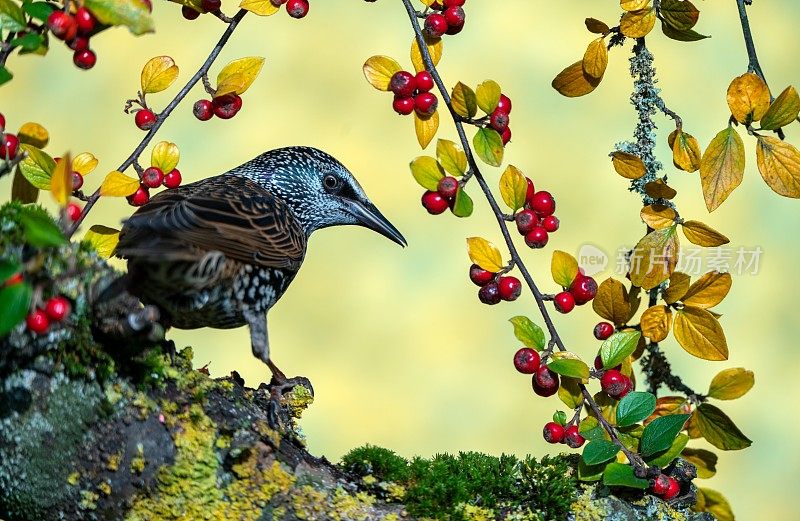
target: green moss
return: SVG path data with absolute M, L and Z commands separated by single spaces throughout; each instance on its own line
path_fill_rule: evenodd
M 341 464 L 344 470 L 349 473 L 363 478 L 370 475 L 380 481 L 403 481 L 407 479 L 409 474 L 408 461 L 390 450 L 380 447 L 368 445 L 351 450 L 343 457 Z

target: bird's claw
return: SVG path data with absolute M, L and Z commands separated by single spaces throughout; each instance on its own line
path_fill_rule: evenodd
M 313 399 L 314 393 L 313 387 L 309 379 L 304 377 L 298 377 L 282 379 L 276 379 L 274 375 L 268 387 L 270 391 L 270 398 L 268 408 L 268 422 L 270 427 L 276 430 L 283 431 L 289 431 L 293 424 L 293 419 L 299 417 L 299 414 L 308 404 Z M 284 395 L 295 391 L 297 387 L 301 387 L 305 389 L 305 397 L 301 396 L 294 398 L 285 404 Z M 291 403 L 296 401 L 300 403 Z

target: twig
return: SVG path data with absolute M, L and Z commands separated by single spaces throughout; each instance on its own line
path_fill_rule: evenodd
M 233 17 L 219 40 L 210 53 L 208 57 L 198 70 L 157 117 L 155 123 L 132 153 L 120 166 L 117 170 L 122 173 L 133 164 L 152 140 L 169 115 L 202 77 L 208 71 L 238 25 L 247 12 L 245 9 L 240 9 Z M 88 213 L 100 197 L 99 187 L 89 198 L 80 216 L 70 228 L 67 234 L 68 239 L 74 234 Z

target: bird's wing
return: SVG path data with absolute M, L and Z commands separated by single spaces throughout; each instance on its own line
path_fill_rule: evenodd
M 155 196 L 124 223 L 115 255 L 125 258 L 145 257 L 155 260 L 189 260 L 198 251 L 220 251 L 228 258 L 260 266 L 298 269 L 304 256 L 307 238 L 304 231 L 286 204 L 254 181 L 238 176 L 222 175 L 159 193 Z

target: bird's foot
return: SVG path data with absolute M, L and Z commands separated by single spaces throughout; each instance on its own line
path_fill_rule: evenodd
M 268 387 L 270 391 L 270 399 L 268 409 L 268 419 L 270 427 L 280 431 L 290 431 L 295 419 L 299 418 L 304 410 L 313 402 L 314 390 L 309 379 L 301 376 L 292 378 L 280 377 L 274 375 Z

